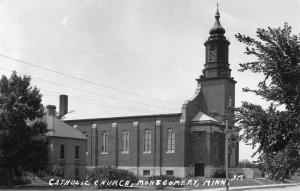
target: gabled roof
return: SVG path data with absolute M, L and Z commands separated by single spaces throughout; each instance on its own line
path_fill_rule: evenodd
M 192 120 L 192 122 L 206 122 L 204 121 L 208 122 L 206 121 L 218 122 L 218 120 L 216 120 L 216 119 L 209 116 L 201 111 L 199 111 L 194 117 Z
M 56 116 L 50 115 L 45 115 L 44 118 L 47 124 L 47 129 L 48 127 L 49 131 L 47 134 L 49 136 L 60 137 L 69 138 L 82 139 L 86 139 L 86 138 L 81 132 L 65 123 L 64 122 L 59 120 Z

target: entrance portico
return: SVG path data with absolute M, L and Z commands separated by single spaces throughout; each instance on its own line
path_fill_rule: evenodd
M 211 177 L 215 171 L 216 167 L 224 166 L 224 146 L 225 142 L 224 133 L 224 124 L 211 117 L 201 111 L 192 119 L 190 128 L 192 151 L 193 155 L 192 157 L 192 161 L 194 168 L 194 176 L 200 176 Z

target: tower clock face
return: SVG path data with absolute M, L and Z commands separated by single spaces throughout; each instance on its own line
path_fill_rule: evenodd
M 215 45 L 213 45 L 209 47 L 208 58 L 209 58 L 208 61 L 211 62 L 216 62 L 217 60 L 217 49 Z

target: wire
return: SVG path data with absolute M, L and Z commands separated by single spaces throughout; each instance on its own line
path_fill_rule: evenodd
M 97 86 L 102 87 L 113 90 L 119 92 L 127 94 L 132 95 L 139 97 L 143 97 L 144 98 L 149 99 L 160 102 L 165 102 L 171 104 L 175 104 L 177 103 L 167 102 L 164 100 L 162 100 L 155 98 L 134 93 L 128 91 L 122 90 L 105 85 L 95 82 L 78 77 L 68 74 L 58 71 L 50 69 L 46 67 L 37 65 L 23 60 L 14 58 L 6 55 L 0 54 L 1 57 L 16 61 L 17 62 L 32 66 L 38 68 L 55 73 L 60 75 L 74 79 L 79 80 L 86 83 L 92 84 Z
M 93 107 L 90 107 L 89 109 L 90 113 L 92 111 L 98 114 L 96 115 L 98 116 L 88 116 L 91 117 L 98 117 L 96 118 L 106 117 L 104 118 L 109 117 L 120 116 L 120 113 L 113 112 L 113 111 L 106 107 L 101 107 L 101 111 L 99 108 L 98 110 Z M 95 106 L 95 104 L 86 102 L 78 101 L 80 102 L 76 101 L 76 103 L 78 103 L 87 105 L 91 105 Z M 54 97 L 57 98 L 57 95 L 46 93 L 42 93 L 48 96 Z M 133 112 L 131 111 L 133 110 L 121 109 L 116 109 L 118 111 L 121 110 L 125 110 Z M 148 115 L 149 115 L 149 112 L 143 112 Z M 130 112 L 128 116 L 132 116 L 132 112 L 131 114 Z M 71 97 L 70 100 L 73 100 Z M 110 108 L 113 109 L 114 109 L 116 108 Z M 109 113 L 109 114 L 107 113 L 108 111 Z M 99 115 L 100 113 L 100 117 Z M 85 116 L 84 118 L 86 118 Z
M 72 98 L 76 100 L 80 100 L 81 103 L 86 103 L 91 104 L 95 105 L 94 104 L 103 106 L 107 107 L 107 106 L 112 108 L 114 107 L 116 109 L 123 109 L 129 111 L 135 110 L 138 111 L 144 111 L 149 112 L 149 111 L 153 112 L 156 110 L 147 109 L 138 107 L 126 106 L 116 104 L 112 104 L 103 102 L 101 103 L 97 102 L 94 100 L 90 100 L 88 102 L 85 100 L 89 100 L 87 99 L 84 98 L 84 99 L 80 97 L 70 96 L 71 98 L 72 100 Z M 52 91 L 44 90 L 42 91 L 50 92 Z M 46 94 L 48 93 L 43 93 Z M 86 101 L 81 101 L 84 100 Z M 129 109 L 131 110 L 128 110 Z
M 153 107 L 153 105 L 142 103 L 134 101 L 129 100 L 127 99 L 116 97 L 106 95 L 97 93 L 97 92 L 90 91 L 88 90 L 84 90 L 76 88 L 59 83 L 47 80 L 37 77 L 32 77 L 34 78 L 45 82 L 54 84 L 68 88 L 78 91 L 86 93 L 88 93 L 96 95 L 110 99 L 114 99 L 119 101 L 123 101 L 132 103 L 142 105 Z M 167 107 L 159 106 L 155 105 L 155 107 L 159 107 L 165 109 L 169 108 L 171 107 Z M 175 108 L 173 105 L 172 107 L 175 109 Z M 58 94 L 60 93 L 58 92 L 57 92 Z
M 133 103 L 136 104 L 137 102 L 132 101 L 120 98 L 107 96 L 108 95 L 98 94 L 98 93 L 86 90 L 83 90 L 79 89 L 69 86 L 59 83 L 47 80 L 37 77 L 31 76 L 32 78 L 47 82 L 48 83 L 50 83 L 65 87 L 86 93 L 89 93 L 99 95 L 107 98 L 120 100 Z M 124 106 L 115 104 L 110 104 L 103 102 L 103 104 L 112 105 L 110 106 L 125 107 L 133 109 L 131 110 L 135 110 L 137 109 L 142 110 L 146 108 L 136 107 L 128 106 Z M 147 104 L 138 103 L 138 104 L 143 105 L 144 105 L 152 107 L 159 107 L 164 109 L 168 109 L 165 107 L 159 106 L 155 106 Z M 0 67 L 0 69 L 7 71 L 14 71 L 6 68 Z M 83 100 L 81 99 L 88 100 L 85 98 L 78 97 L 74 96 L 70 96 L 81 100 Z M 90 104 L 96 104 L 100 105 L 98 104 L 100 103 L 94 102 Z M 51 92 L 50 90 L 49 90 L 44 90 L 42 91 Z M 22 75 L 27 75 L 19 72 L 18 72 L 18 73 Z M 51 91 L 58 94 L 60 94 L 61 93 L 57 92 Z M 149 110 L 147 107 L 146 110 L 151 111 L 155 111 L 153 110 Z M 92 100 L 90 101 L 94 101 L 96 100 Z M 177 107 L 176 109 L 178 109 Z M 130 109 L 129 111 L 131 111 Z M 175 107 L 174 108 L 175 110 Z
M 76 99 L 82 100 L 91 101 L 95 103 L 100 103 L 95 100 L 85 98 L 71 95 L 69 95 L 69 97 L 78 98 Z M 40 88 L 43 92 L 47 92 L 54 93 L 57 95 L 58 94 L 60 94 L 60 92 L 58 92 L 50 90 L 46 90 L 42 88 Z M 160 107 L 158 106 L 157 106 L 145 104 L 146 105 L 150 107 L 155 108 Z M 159 108 L 166 109 L 168 108 L 162 107 Z M 141 107 L 135 107 L 138 108 L 143 108 Z M 134 103 L 136 102 L 131 102 Z M 122 105 L 117 105 L 120 106 Z M 105 103 L 104 101 L 103 103 Z M 112 103 L 111 105 L 113 105 Z M 146 109 L 148 109 L 147 107 Z M 175 110 L 175 107 L 174 108 Z

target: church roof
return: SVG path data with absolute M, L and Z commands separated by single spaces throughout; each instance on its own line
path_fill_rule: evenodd
M 162 117 L 175 116 L 179 116 L 182 114 L 180 113 L 173 113 L 159 114 L 155 114 L 137 115 L 138 114 L 134 115 L 116 116 L 112 116 L 108 117 L 106 116 L 90 117 L 84 118 L 86 117 L 81 117 L 74 115 L 70 114 L 66 114 L 63 119 L 65 121 L 84 121 L 95 120 L 99 120 L 120 119 L 138 118 L 156 117 Z
M 222 26 L 219 20 L 220 16 L 219 10 L 218 7 L 215 15 L 215 23 L 211 29 L 210 28 L 209 34 L 212 35 L 221 34 L 221 35 L 225 34 L 225 30 Z
M 47 124 L 47 129 L 48 127 L 49 131 L 47 134 L 49 136 L 59 137 L 68 138 L 82 139 L 86 139 L 86 138 L 81 132 L 65 123 L 57 118 L 56 116 L 50 115 L 45 115 L 44 118 Z
M 200 110 L 192 120 L 192 122 L 198 122 L 202 121 L 201 122 L 205 121 L 209 121 L 218 122 L 216 119 L 211 117 L 207 115 L 201 111 Z

